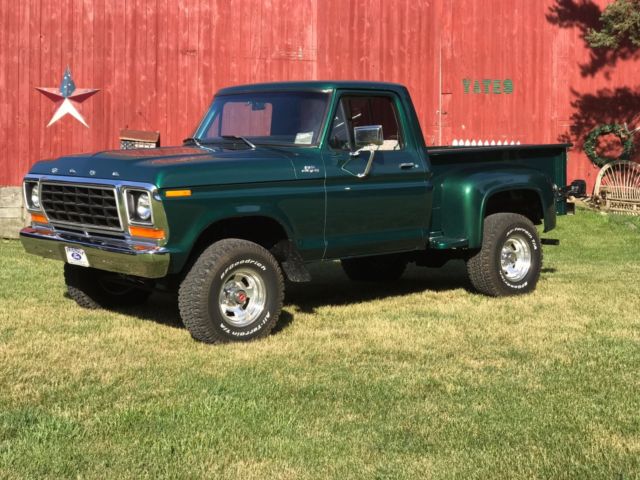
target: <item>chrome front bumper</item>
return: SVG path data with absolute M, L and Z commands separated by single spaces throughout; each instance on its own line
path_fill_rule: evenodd
M 65 247 L 82 248 L 86 253 L 90 266 L 97 269 L 147 278 L 160 278 L 166 275 L 169 267 L 170 255 L 165 248 L 143 244 L 134 244 L 130 242 L 108 242 L 87 237 L 76 237 L 60 234 L 50 229 L 27 227 L 20 231 L 20 238 L 26 252 L 47 258 L 66 261 Z

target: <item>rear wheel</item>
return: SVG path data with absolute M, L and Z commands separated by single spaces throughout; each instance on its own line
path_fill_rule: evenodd
M 483 243 L 481 249 L 467 261 L 467 269 L 471 282 L 476 290 L 487 295 L 496 296 L 502 296 L 528 293 L 534 290 L 539 279 L 543 258 L 540 241 L 536 228 L 530 220 L 522 215 L 510 213 L 497 213 L 486 217 L 484 223 Z
M 397 280 L 403 275 L 407 265 L 407 260 L 399 255 L 383 255 L 379 256 L 374 256 L 358 258 L 344 259 L 341 260 L 342 267 L 346 274 L 351 280 L 358 281 L 383 282 L 389 282 Z
M 276 324 L 281 311 L 284 295 L 284 281 L 279 265 L 275 259 L 266 249 L 249 241 L 237 239 L 224 239 L 213 244 L 202 253 L 184 279 L 179 290 L 179 306 L 182 320 L 194 339 L 207 343 L 217 343 L 233 341 L 246 341 L 266 336 Z
M 134 306 L 145 303 L 152 292 L 137 286 L 124 280 L 117 274 L 96 269 L 83 267 L 69 264 L 64 264 L 64 276 L 68 294 L 80 306 L 91 309 Z

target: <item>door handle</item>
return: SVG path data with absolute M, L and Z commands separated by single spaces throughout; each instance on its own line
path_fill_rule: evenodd
M 409 163 L 401 163 L 399 166 L 399 168 L 404 170 L 407 169 L 411 169 L 416 167 L 415 163 L 411 162 L 407 162 Z

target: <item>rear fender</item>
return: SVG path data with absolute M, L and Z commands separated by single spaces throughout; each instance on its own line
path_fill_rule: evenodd
M 552 184 L 544 174 L 536 170 L 524 167 L 515 166 L 507 168 L 503 165 L 496 165 L 495 171 L 487 170 L 488 165 L 484 164 L 483 170 L 473 171 L 464 171 L 448 174 L 439 185 L 441 192 L 441 223 L 443 235 L 448 238 L 466 239 L 468 248 L 478 248 L 482 245 L 483 226 L 488 201 L 495 194 L 516 190 L 531 191 L 535 193 L 540 202 L 545 232 L 554 228 L 556 215 L 555 206 L 555 199 Z

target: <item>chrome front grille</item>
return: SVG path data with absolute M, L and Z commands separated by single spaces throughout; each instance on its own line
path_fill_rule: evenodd
M 101 229 L 122 231 L 122 225 L 119 214 L 117 198 L 115 188 L 96 185 L 81 185 L 62 183 L 51 183 L 41 182 L 41 204 L 50 222 L 56 224 L 69 225 Z

